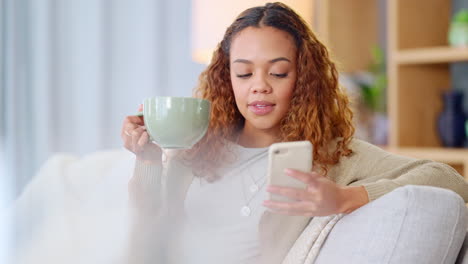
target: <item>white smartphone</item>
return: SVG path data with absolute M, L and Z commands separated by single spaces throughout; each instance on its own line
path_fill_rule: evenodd
M 308 172 L 312 170 L 312 157 L 313 145 L 308 141 L 297 141 L 293 142 L 285 142 L 272 144 L 269 148 L 269 161 L 267 173 L 268 181 L 268 185 L 273 185 L 296 188 L 305 188 L 306 184 L 290 176 L 286 175 L 284 171 L 286 168 L 290 168 Z M 286 197 L 274 194 L 268 193 L 270 200 L 281 201 L 293 201 Z

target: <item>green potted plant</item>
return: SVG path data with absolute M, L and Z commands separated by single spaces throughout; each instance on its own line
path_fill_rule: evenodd
M 373 63 L 369 66 L 369 71 L 372 77 L 371 81 L 367 83 L 362 83 L 360 84 L 363 97 L 365 103 L 372 111 L 384 114 L 386 114 L 386 91 L 387 83 L 386 70 L 385 55 L 383 50 L 379 46 L 374 46 L 371 51 L 372 53 Z
M 453 17 L 450 26 L 448 40 L 450 45 L 453 46 L 468 46 L 468 9 L 460 9 Z
M 355 82 L 360 88 L 360 95 L 364 108 L 360 110 L 362 118 L 361 122 L 368 123 L 367 127 L 368 131 L 369 139 L 373 144 L 383 145 L 387 144 L 388 128 L 388 121 L 386 109 L 386 91 L 387 85 L 386 64 L 384 51 L 378 46 L 374 46 L 371 50 L 372 58 L 372 62 L 367 71 L 354 75 Z

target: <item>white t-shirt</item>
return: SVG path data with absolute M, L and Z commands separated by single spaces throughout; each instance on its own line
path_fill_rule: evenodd
M 248 263 L 257 263 L 259 256 L 258 224 L 261 217 L 266 208 L 261 204 L 267 198 L 265 189 L 267 181 L 266 177 L 268 157 L 268 148 L 245 148 L 241 146 L 232 144 L 232 149 L 237 159 L 228 166 L 224 167 L 219 171 L 222 178 L 212 183 L 206 181 L 200 178 L 195 178 L 189 188 L 185 202 L 185 219 L 181 234 L 179 263 L 189 264 Z

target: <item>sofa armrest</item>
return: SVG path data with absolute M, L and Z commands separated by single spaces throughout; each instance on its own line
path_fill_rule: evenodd
M 467 230 L 464 241 L 459 253 L 455 264 L 468 264 L 468 230 Z

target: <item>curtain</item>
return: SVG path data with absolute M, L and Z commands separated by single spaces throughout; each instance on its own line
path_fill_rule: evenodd
M 0 81 L 0 160 L 1 186 L 10 191 L 10 195 L 0 200 L 5 203 L 16 197 L 41 165 L 54 152 L 69 152 L 80 155 L 103 149 L 121 147 L 120 127 L 125 116 L 133 113 L 145 97 L 162 95 L 181 96 L 190 96 L 199 74 L 204 66 L 192 62 L 190 56 L 190 0 L 171 1 L 139 0 L 132 1 L 118 0 L 1 0 Z

